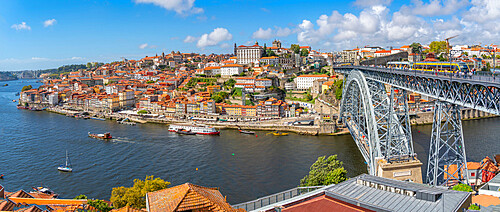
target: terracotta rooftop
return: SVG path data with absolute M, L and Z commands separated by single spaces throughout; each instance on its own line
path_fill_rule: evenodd
M 487 207 L 491 205 L 500 205 L 500 198 L 494 196 L 481 194 L 482 195 L 477 195 L 472 197 L 472 203 L 474 203 L 480 205 L 484 207 Z
M 369 211 L 373 211 L 367 209 L 338 200 L 324 195 L 323 196 L 317 197 L 306 201 L 286 208 L 281 211 L 284 212 L 299 212 L 320 211 L 335 211 L 348 212 Z
M 209 188 L 187 183 L 181 185 L 154 192 L 149 192 L 147 195 L 148 211 L 161 211 L 168 212 L 192 210 L 201 211 L 242 211 L 231 208 L 217 188 Z

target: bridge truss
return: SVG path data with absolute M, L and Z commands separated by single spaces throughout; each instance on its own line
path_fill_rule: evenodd
M 461 120 L 461 107 L 467 107 L 498 115 L 500 115 L 500 83 L 480 81 L 476 78 L 468 79 L 434 75 L 430 73 L 385 69 L 369 67 L 336 67 L 335 71 L 348 75 L 344 83 L 340 117 L 350 131 L 368 166 L 369 174 L 376 175 L 376 160 L 382 158 L 390 160 L 391 157 L 414 156 L 410 124 L 408 114 L 407 91 L 419 93 L 437 99 L 436 103 L 428 162 L 427 175 L 427 183 L 434 185 L 443 185 L 447 186 L 457 183 L 468 183 L 467 167 Z M 384 84 L 389 85 L 390 92 L 389 95 Z

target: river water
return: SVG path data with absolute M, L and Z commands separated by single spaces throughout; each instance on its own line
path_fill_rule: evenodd
M 80 194 L 85 194 L 91 198 L 109 199 L 112 187 L 131 186 L 136 178 L 144 179 L 147 174 L 160 177 L 176 185 L 188 182 L 209 187 L 219 187 L 223 195 L 227 195 L 228 202 L 232 204 L 250 200 L 295 187 L 299 184 L 300 179 L 307 174 L 310 166 L 319 156 L 335 154 L 342 160 L 350 177 L 366 172 L 366 167 L 360 153 L 350 135 L 340 136 L 303 136 L 292 133 L 283 137 L 267 135 L 262 131 L 255 135 L 243 135 L 234 130 L 223 130 L 220 136 L 181 136 L 167 131 L 168 126 L 161 124 L 139 124 L 135 126 L 117 124 L 113 121 L 79 120 L 52 113 L 23 110 L 18 110 L 12 100 L 19 98 L 14 95 L 25 85 L 30 84 L 37 88 L 40 84 L 32 80 L 5 81 L 9 86 L 0 88 L 0 174 L 6 175 L 0 182 L 8 191 L 15 191 L 19 189 L 31 190 L 32 186 L 46 185 L 60 194 L 62 198 L 72 198 Z M 500 135 L 498 129 L 500 118 L 469 121 L 463 123 L 468 159 L 477 161 L 488 155 L 492 156 L 500 152 L 500 148 L 496 143 Z M 426 164 L 431 125 L 413 127 L 415 149 L 420 160 Z M 92 139 L 87 136 L 88 131 L 99 133 L 109 131 L 116 138 L 109 142 Z M 63 173 L 56 170 L 57 166 L 64 163 L 67 150 L 74 168 L 73 173 Z

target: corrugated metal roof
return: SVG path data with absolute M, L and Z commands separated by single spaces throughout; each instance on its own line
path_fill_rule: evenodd
M 326 189 L 326 194 L 352 204 L 365 204 L 381 210 L 400 211 L 457 211 L 465 201 L 471 194 L 467 192 L 463 192 L 444 189 L 416 183 L 394 180 L 363 174 Z M 415 193 L 411 196 L 404 194 L 397 193 L 357 183 L 358 179 L 367 182 Z M 421 199 L 417 199 L 416 192 L 424 192 L 427 194 L 438 195 L 437 202 Z

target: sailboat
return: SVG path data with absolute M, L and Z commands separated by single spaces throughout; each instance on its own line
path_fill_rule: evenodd
M 58 168 L 59 171 L 68 172 L 72 172 L 71 164 L 69 160 L 69 157 L 67 151 L 66 152 L 66 164 L 64 165 L 60 165 Z

